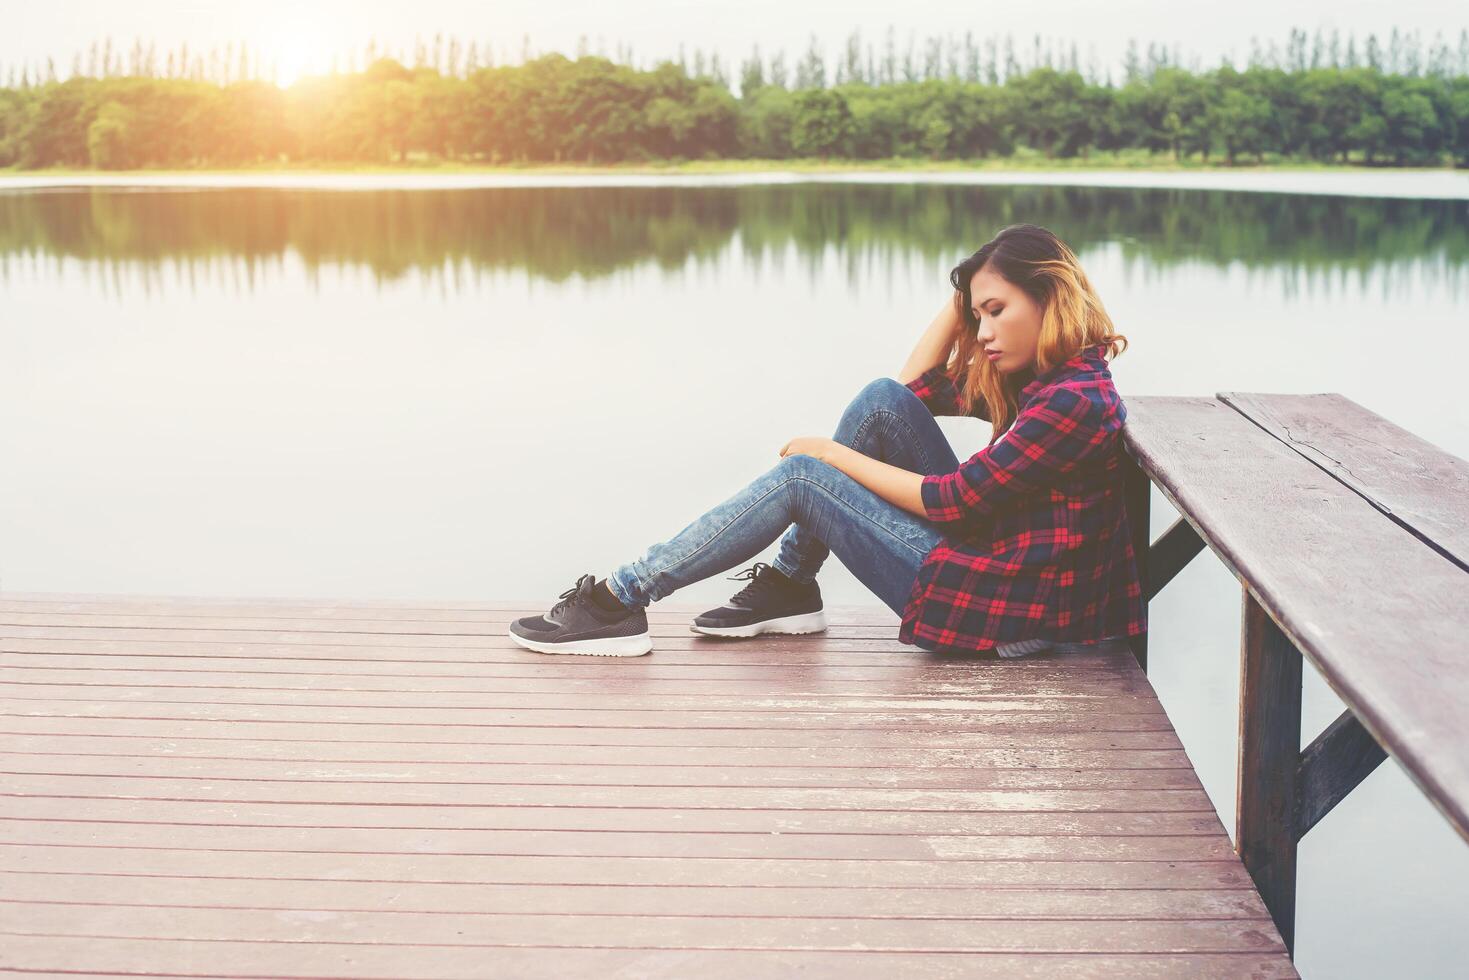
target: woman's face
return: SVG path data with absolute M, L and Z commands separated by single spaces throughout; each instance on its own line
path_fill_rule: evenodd
M 977 338 L 982 346 L 981 356 L 986 356 L 991 364 L 1003 373 L 1012 373 L 1034 367 L 1042 318 L 1042 309 L 1023 290 L 996 274 L 986 265 L 973 274 L 970 283 L 971 309 L 978 322 Z

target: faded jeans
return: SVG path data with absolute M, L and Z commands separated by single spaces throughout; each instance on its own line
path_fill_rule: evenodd
M 734 495 L 702 515 L 669 540 L 652 545 L 640 558 L 616 568 L 606 577 L 609 590 L 627 606 L 645 606 L 687 585 L 744 564 L 780 537 L 780 547 L 772 565 L 793 580 L 811 582 L 829 554 L 834 552 L 845 567 L 892 610 L 901 615 L 915 582 L 920 564 L 942 537 L 935 524 L 892 504 L 830 464 L 801 454 L 787 456 Z M 892 378 L 879 378 L 861 389 L 842 414 L 833 439 L 866 455 L 922 475 L 951 471 L 960 463 L 929 409 L 909 388 Z

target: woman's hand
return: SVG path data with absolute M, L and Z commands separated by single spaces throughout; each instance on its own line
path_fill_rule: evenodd
M 839 445 L 834 439 L 823 437 L 798 437 L 791 440 L 780 449 L 779 454 L 782 458 L 790 455 L 801 454 L 807 455 L 822 461 L 830 462 L 834 447 Z

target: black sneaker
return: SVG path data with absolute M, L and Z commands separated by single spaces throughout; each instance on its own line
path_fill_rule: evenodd
M 651 639 L 645 610 L 641 608 L 608 611 L 594 600 L 592 590 L 596 576 L 587 574 L 580 577 L 574 587 L 561 594 L 560 599 L 545 615 L 516 619 L 509 624 L 508 635 L 520 646 L 539 653 L 609 656 L 638 656 L 651 652 Z
M 713 636 L 752 637 L 762 633 L 803 634 L 822 632 L 827 628 L 820 591 L 816 582 L 796 583 L 763 562 L 758 562 L 731 580 L 750 580 L 749 584 L 722 606 L 699 615 L 692 621 L 691 630 Z

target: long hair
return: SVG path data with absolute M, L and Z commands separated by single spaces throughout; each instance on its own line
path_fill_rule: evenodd
M 1125 337 L 1116 333 L 1109 317 L 1071 249 L 1048 229 L 1030 224 L 1008 225 L 950 272 L 950 281 L 956 291 L 955 301 L 965 329 L 961 330 L 947 369 L 955 384 L 966 415 L 982 401 L 994 426 L 991 445 L 1009 428 L 1018 413 L 1018 391 L 1034 376 L 1025 370 L 1007 375 L 988 361 L 977 338 L 978 322 L 972 312 L 971 277 L 985 266 L 1029 295 L 1043 311 L 1038 341 L 1035 375 L 1042 374 L 1098 342 L 1108 344 L 1106 356 L 1113 359 L 1128 345 Z

